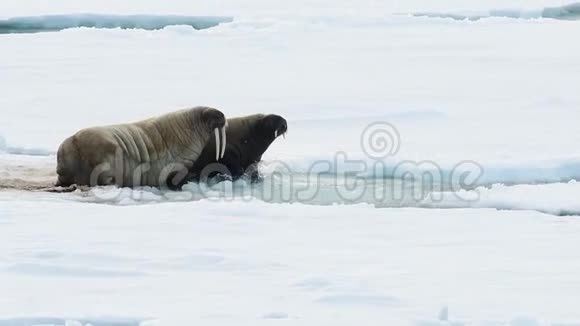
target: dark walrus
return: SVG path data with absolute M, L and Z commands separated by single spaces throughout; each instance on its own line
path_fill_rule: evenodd
M 257 165 L 261 160 L 262 156 L 274 140 L 287 132 L 287 121 L 279 115 L 254 114 L 252 115 L 227 119 L 226 133 L 227 144 L 223 153 L 218 151 L 213 141 L 214 137 L 209 141 L 185 178 L 179 178 L 174 172 L 167 183 L 169 187 L 176 190 L 181 189 L 184 184 L 190 181 L 201 182 L 206 182 L 216 176 L 221 180 L 226 179 L 235 180 L 245 175 L 250 176 L 254 182 L 258 176 Z M 222 156 L 216 163 L 216 156 Z

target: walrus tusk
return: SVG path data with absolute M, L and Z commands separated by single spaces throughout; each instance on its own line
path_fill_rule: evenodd
M 219 133 L 218 128 L 215 128 L 214 131 L 215 135 L 216 149 L 216 161 L 219 161 L 220 145 Z
M 276 130 L 275 129 L 274 138 L 277 138 L 278 136 L 278 131 Z
M 225 128 L 226 128 L 225 126 L 221 128 L 221 151 L 220 158 L 223 158 L 225 153 L 226 145 L 227 141 L 226 140 L 226 132 Z

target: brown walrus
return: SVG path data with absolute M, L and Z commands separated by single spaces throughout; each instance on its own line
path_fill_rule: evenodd
M 226 148 L 225 131 L 226 120 L 224 114 L 217 109 L 206 107 L 196 107 L 166 114 L 158 117 L 132 123 L 83 129 L 65 140 L 58 149 L 57 158 L 57 166 L 58 180 L 56 186 L 66 187 L 73 185 L 116 185 L 125 187 L 146 186 L 158 187 L 164 186 L 170 173 L 181 173 L 186 174 L 196 161 L 213 134 L 216 148 Z M 221 128 L 221 134 L 217 131 Z

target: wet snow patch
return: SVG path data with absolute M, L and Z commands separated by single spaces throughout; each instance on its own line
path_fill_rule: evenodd
M 541 9 L 535 10 L 509 9 L 497 9 L 484 13 L 474 13 L 430 12 L 419 12 L 411 14 L 417 17 L 442 18 L 449 18 L 455 20 L 461 20 L 476 21 L 487 18 L 501 18 L 524 19 L 537 19 L 546 18 L 560 20 L 580 20 L 580 2 L 563 6 L 553 7 L 546 7 Z
M 233 22 L 233 17 L 209 16 L 189 16 L 167 15 L 115 15 L 87 14 L 67 15 L 62 15 L 31 16 L 23 17 L 15 17 L 4 20 L 0 20 L 0 34 L 29 33 L 60 31 L 64 29 L 86 27 L 90 28 L 109 29 L 113 28 L 128 29 L 158 30 L 170 26 L 189 26 L 197 30 L 207 29 L 218 25 L 222 23 Z
M 40 156 L 46 156 L 53 155 L 56 153 L 53 151 L 42 148 L 34 147 L 29 147 L 13 146 L 9 145 L 4 137 L 0 134 L 0 153 L 12 154 L 17 155 Z M 0 20 L 0 35 L 2 32 L 2 24 Z

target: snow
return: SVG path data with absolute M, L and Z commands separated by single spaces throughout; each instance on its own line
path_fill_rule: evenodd
M 465 160 L 477 162 L 485 168 L 485 183 L 565 182 L 578 178 L 578 154 L 573 150 L 580 141 L 578 134 L 568 132 L 574 129 L 580 99 L 576 90 L 580 45 L 561 36 L 578 32 L 579 24 L 563 21 L 525 21 L 499 19 L 482 22 L 461 22 L 392 16 L 368 26 L 353 18 L 308 20 L 300 18 L 254 19 L 238 18 L 232 23 L 201 31 L 183 27 L 172 27 L 160 31 L 76 29 L 38 35 L 3 35 L 1 83 L 17 91 L 7 91 L 0 100 L 3 114 L 11 118 L 0 120 L 0 129 L 7 143 L 14 148 L 41 148 L 53 153 L 63 139 L 83 127 L 132 121 L 196 104 L 214 105 L 232 116 L 257 112 L 274 112 L 282 114 L 291 122 L 290 136 L 285 142 L 277 141 L 265 157 L 270 160 L 282 160 L 297 172 L 307 171 L 315 162 L 332 160 L 337 152 L 346 152 L 349 159 L 372 163 L 360 148 L 360 139 L 365 127 L 374 121 L 387 121 L 396 126 L 402 139 L 400 149 L 395 157 L 385 161 L 390 168 L 405 160 L 416 162 L 432 161 L 446 172 Z M 110 47 L 106 53 L 98 52 L 103 43 Z M 324 137 L 320 137 L 321 122 L 325 125 Z
M 578 200 L 580 193 L 580 183 L 573 181 L 566 183 L 557 183 L 538 185 L 524 185 L 506 186 L 501 184 L 497 184 L 489 188 L 480 187 L 474 190 L 463 191 L 459 193 L 446 192 L 433 194 L 432 198 L 437 198 L 436 202 L 427 197 L 422 204 L 428 207 L 459 208 L 458 207 L 492 208 L 508 210 L 533 210 L 549 214 L 560 215 L 580 215 L 580 203 Z M 464 198 L 475 198 L 476 200 L 465 201 Z
M 254 325 L 279 323 L 304 325 L 571 325 L 580 323 L 579 298 L 580 190 L 580 134 L 576 132 L 579 110 L 580 43 L 571 41 L 580 33 L 579 22 L 544 18 L 526 19 L 495 17 L 470 21 L 411 16 L 419 12 L 481 16 L 507 9 L 522 15 L 565 6 L 570 2 L 543 0 L 517 1 L 328 1 L 138 1 L 3 0 L 0 6 L 1 19 L 50 16 L 116 18 L 143 15 L 166 21 L 167 15 L 233 17 L 233 22 L 198 31 L 189 26 L 167 26 L 160 30 L 73 28 L 53 33 L 0 35 L 0 294 L 0 325 Z M 133 121 L 194 105 L 213 105 L 231 116 L 261 112 L 282 114 L 289 122 L 288 138 L 276 140 L 264 157 L 265 182 L 253 186 L 241 181 L 208 187 L 188 183 L 183 193 L 149 188 L 125 189 L 106 187 L 63 194 L 29 191 L 50 184 L 55 178 L 55 151 L 62 140 L 83 127 Z M 383 142 L 364 131 L 379 121 L 387 132 Z M 306 186 L 316 187 L 305 199 L 290 191 Z M 363 195 L 347 193 L 354 181 Z M 387 189 L 386 198 L 376 196 Z
M 580 263 L 576 250 L 580 225 L 578 218 L 556 217 L 530 212 L 497 212 L 493 210 L 452 210 L 376 209 L 369 205 L 314 207 L 299 205 L 234 202 L 220 203 L 206 201 L 122 207 L 63 202 L 37 196 L 3 204 L 0 230 L 4 245 L 0 250 L 1 293 L 10 293 L 0 297 L 0 314 L 10 318 L 29 316 L 56 316 L 69 319 L 98 319 L 107 316 L 129 317 L 139 320 L 158 319 L 164 325 L 191 323 L 209 325 L 239 324 L 246 325 L 265 324 L 274 319 L 282 319 L 291 324 L 318 324 L 350 325 L 364 319 L 368 325 L 403 324 L 437 320 L 442 307 L 449 307 L 449 321 L 499 325 L 521 316 L 556 324 L 579 320 L 575 304 L 579 290 L 577 279 Z M 41 215 L 35 207 L 42 207 Z

